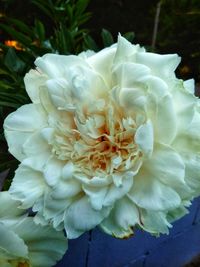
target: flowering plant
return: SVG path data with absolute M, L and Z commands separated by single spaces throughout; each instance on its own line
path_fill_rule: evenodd
M 12 199 L 8 192 L 0 192 L 0 237 L 1 235 L 0 244 L 0 266 L 5 267 L 44 267 L 53 266 L 57 260 L 61 259 L 67 248 L 67 244 L 65 236 L 62 232 L 58 232 L 50 226 L 46 226 L 36 225 L 31 217 L 27 217 L 23 210 L 17 209 L 20 203 Z M 56 242 L 56 246 L 54 246 L 54 242 Z
M 138 45 L 133 45 L 119 35 L 117 43 L 96 53 L 90 51 L 81 53 L 77 56 L 65 56 L 54 54 L 47 54 L 36 59 L 36 70 L 31 70 L 25 77 L 26 90 L 33 103 L 21 107 L 7 117 L 4 124 L 5 134 L 10 151 L 21 163 L 18 168 L 9 191 L 15 199 L 21 201 L 21 208 L 32 208 L 36 213 L 35 222 L 44 225 L 51 223 L 58 230 L 65 229 L 68 238 L 75 238 L 98 225 L 107 233 L 120 238 L 128 237 L 133 233 L 134 227 L 138 226 L 153 234 L 167 233 L 171 222 L 186 214 L 192 199 L 200 194 L 199 136 L 200 124 L 200 110 L 199 99 L 194 96 L 194 80 L 184 82 L 176 78 L 174 72 L 181 59 L 176 55 L 161 55 L 147 52 Z

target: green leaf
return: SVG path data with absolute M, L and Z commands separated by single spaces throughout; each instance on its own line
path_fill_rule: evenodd
M 0 106 L 9 107 L 15 108 L 16 109 L 20 107 L 22 105 L 19 103 L 15 103 L 3 101 L 0 101 Z
M 44 24 L 40 21 L 36 19 L 35 22 L 35 30 L 34 28 L 35 32 L 36 35 L 40 41 L 41 42 L 43 42 L 45 39 L 45 29 Z
M 20 59 L 17 56 L 14 49 L 13 48 L 9 48 L 7 53 L 5 57 L 4 63 L 8 68 L 10 70 L 15 72 L 19 72 L 23 70 L 25 66 L 25 63 Z
M 130 42 L 132 42 L 135 36 L 134 32 L 128 32 L 124 34 L 123 35 L 124 39 L 125 38 Z
M 90 0 L 78 0 L 76 4 L 76 14 L 75 12 L 76 16 L 79 16 L 84 12 L 88 5 Z
M 89 35 L 84 35 L 84 48 L 86 49 L 90 49 L 96 52 L 100 50 L 99 49 L 96 43 L 93 38 Z
M 7 81 L 0 80 L 0 88 L 1 90 L 5 90 L 12 89 L 12 85 L 11 87 L 10 83 L 6 82 Z
M 11 27 L 4 24 L 0 24 L 0 27 L 5 31 L 13 38 L 18 41 L 22 44 L 28 47 L 31 43 L 32 42 L 31 38 L 30 38 L 26 35 L 16 30 Z
M 45 6 L 45 2 L 44 1 L 32 0 L 32 3 L 35 5 L 47 15 L 51 18 L 52 18 L 52 14 L 48 7 L 48 3 L 46 8 Z
M 102 29 L 101 35 L 102 37 L 104 47 L 107 47 L 113 44 L 114 42 L 112 34 L 107 30 L 106 29 Z
M 33 36 L 33 32 L 32 31 L 25 23 L 20 20 L 12 18 L 7 18 L 6 21 L 9 22 L 10 25 L 11 23 L 18 27 L 20 30 L 20 31 L 25 32 L 23 33 L 30 35 L 28 36 Z

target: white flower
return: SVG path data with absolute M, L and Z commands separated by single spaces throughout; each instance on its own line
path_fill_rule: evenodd
M 0 266 L 5 267 L 46 267 L 53 266 L 57 261 L 61 259 L 67 248 L 67 240 L 62 232 L 58 232 L 50 226 L 43 226 L 35 224 L 32 217 L 27 217 L 23 210 L 18 209 L 19 203 L 18 201 L 14 201 L 8 193 L 9 192 L 0 192 L 0 262 Z
M 10 190 L 14 197 L 22 201 L 22 209 L 33 206 L 33 210 L 38 212 L 35 220 L 40 223 L 53 222 L 54 227 L 58 229 L 65 228 L 68 238 L 75 238 L 84 232 L 98 225 L 108 233 L 121 238 L 133 234 L 133 227 L 138 225 L 152 234 L 167 233 L 170 222 L 184 215 L 192 199 L 200 193 L 200 111 L 199 100 L 194 95 L 194 80 L 184 82 L 176 78 L 174 72 L 181 59 L 176 55 L 161 55 L 147 52 L 138 45 L 132 45 L 119 35 L 118 43 L 95 54 L 87 53 L 76 56 L 66 56 L 47 54 L 35 61 L 37 69 L 29 72 L 25 78 L 26 89 L 33 103 L 22 107 L 8 116 L 4 123 L 5 133 L 10 151 L 21 163 L 18 168 Z

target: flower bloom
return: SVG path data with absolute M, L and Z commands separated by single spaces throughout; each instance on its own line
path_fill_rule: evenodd
M 31 217 L 27 217 L 23 210 L 18 209 L 19 202 L 12 199 L 8 192 L 0 192 L 0 237 L 0 266 L 5 267 L 49 267 L 54 265 L 57 261 L 61 259 L 67 248 L 67 240 L 62 232 L 58 232 L 50 226 L 46 226 L 36 225 Z
M 68 238 L 76 238 L 84 232 L 98 225 L 107 233 L 120 238 L 132 235 L 134 226 L 138 226 L 153 234 L 167 233 L 172 221 L 186 214 L 192 199 L 200 193 L 200 134 L 200 110 L 199 99 L 194 96 L 194 80 L 184 82 L 176 78 L 174 72 L 181 59 L 176 55 L 161 55 L 147 52 L 138 45 L 133 45 L 120 36 L 116 44 L 97 53 L 82 53 L 77 56 L 67 56 L 48 54 L 36 59 L 36 70 L 31 70 L 25 77 L 26 90 L 33 103 L 23 106 L 6 118 L 4 125 L 5 133 L 10 151 L 21 163 L 16 172 L 10 191 L 15 198 L 22 201 L 22 208 L 32 207 L 37 213 L 34 221 L 44 224 L 50 221 L 57 230 L 65 228 Z

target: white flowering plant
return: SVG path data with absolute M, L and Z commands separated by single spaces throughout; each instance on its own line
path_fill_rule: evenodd
M 59 232 L 54 229 L 50 226 L 46 226 L 36 225 L 32 217 L 28 217 L 28 214 L 18 208 L 20 202 L 13 200 L 8 192 L 5 191 L 0 193 L 0 237 L 0 266 L 5 267 L 46 267 L 53 266 L 57 261 L 61 259 L 67 248 L 67 242 L 63 232 Z
M 133 234 L 134 228 L 139 227 L 152 234 L 168 233 L 168 229 L 173 221 L 178 219 L 187 213 L 187 208 L 195 196 L 200 196 L 200 103 L 198 98 L 194 96 L 194 80 L 183 81 L 175 77 L 175 70 L 181 59 L 176 55 L 161 55 L 147 52 L 138 45 L 133 45 L 119 35 L 117 43 L 96 53 L 92 51 L 82 52 L 78 56 L 70 55 L 47 54 L 35 60 L 36 69 L 27 73 L 24 80 L 26 89 L 32 103 L 24 105 L 8 116 L 4 123 L 4 129 L 10 152 L 20 162 L 9 191 L 15 201 L 19 201 L 21 209 L 32 208 L 35 213 L 34 222 L 47 228 L 50 223 L 56 230 L 65 230 L 67 238 L 72 239 L 97 226 L 110 235 L 120 238 L 128 237 Z

